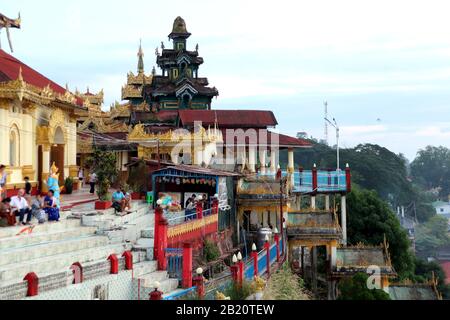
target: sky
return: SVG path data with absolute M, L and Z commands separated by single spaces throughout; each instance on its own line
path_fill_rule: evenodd
M 150 73 L 156 61 L 155 50 L 163 41 L 166 48 L 171 46 L 167 37 L 177 16 L 183 17 L 192 36 L 188 40 L 188 50 L 199 44 L 199 54 L 205 59 L 198 75 L 208 77 L 210 85 L 218 88 L 220 96 L 211 104 L 214 109 L 255 109 L 272 110 L 277 118 L 280 132 L 294 136 L 301 130 L 318 139 L 324 139 L 324 101 L 328 102 L 329 118 L 335 118 L 340 128 L 340 146 L 352 147 L 360 143 L 377 143 L 412 160 L 418 150 L 430 144 L 450 147 L 450 27 L 450 2 L 433 0 L 358 1 L 348 0 L 283 1 L 247 0 L 207 1 L 73 0 L 0 0 L 0 12 L 12 18 L 20 11 L 22 20 L 22 30 L 11 30 L 15 57 L 62 85 L 68 84 L 71 90 L 89 88 L 92 93 L 104 88 L 106 108 L 121 97 L 121 87 L 126 83 L 126 74 L 130 71 L 136 72 L 138 46 L 141 38 L 146 72 Z M 336 141 L 334 128 L 329 128 L 329 144 L 334 145 Z M 9 52 L 5 31 L 0 34 L 3 49 Z

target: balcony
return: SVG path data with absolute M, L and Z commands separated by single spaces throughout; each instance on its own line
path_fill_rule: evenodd
M 292 180 L 293 184 L 292 192 L 297 193 L 346 193 L 351 191 L 351 177 L 349 167 L 345 170 L 319 170 L 315 169 L 311 170 L 299 170 L 294 172 Z M 257 177 L 271 177 L 275 175 L 272 173 L 263 173 L 265 174 L 258 173 Z M 287 171 L 282 171 L 283 177 L 288 175 Z
M 342 231 L 335 213 L 330 211 L 319 211 L 315 212 L 288 212 L 287 231 L 288 237 L 293 237 L 298 240 L 339 240 L 342 236 Z

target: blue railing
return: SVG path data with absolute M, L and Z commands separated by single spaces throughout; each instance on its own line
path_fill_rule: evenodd
M 314 191 L 319 192 L 345 192 L 347 188 L 346 174 L 344 170 L 334 170 L 330 171 L 324 170 L 317 170 L 317 190 L 313 190 L 313 177 L 312 170 L 303 170 L 302 172 L 296 171 L 293 174 L 294 187 L 293 192 L 309 193 Z M 265 174 L 258 173 L 258 176 L 264 177 L 275 176 L 271 173 L 263 173 Z M 282 176 L 287 176 L 287 171 L 282 171 Z
M 167 220 L 170 226 L 175 225 L 181 224 L 188 221 L 197 219 L 197 213 L 195 209 L 191 211 L 193 212 L 191 213 L 190 213 L 169 218 Z M 212 210 L 210 207 L 209 209 L 203 210 L 202 214 L 204 217 L 209 216 L 211 215 L 213 211 Z
M 262 275 L 266 272 L 267 268 L 267 262 L 266 258 L 267 254 L 265 248 L 258 253 L 258 274 Z M 176 292 L 170 295 L 164 297 L 163 300 L 176 300 L 180 298 L 184 297 L 196 290 L 195 286 L 187 289 L 183 289 Z M 249 257 L 245 263 L 244 272 L 244 277 L 248 280 L 252 280 L 254 277 L 254 270 L 253 259 Z M 269 249 L 269 253 L 270 265 L 273 265 L 276 260 L 276 243 L 273 243 Z M 279 253 L 283 252 L 283 245 L 284 247 L 283 239 L 280 239 L 279 244 Z M 168 250 L 181 250 L 179 249 L 165 249 Z
M 182 278 L 182 274 L 183 254 L 183 250 L 179 248 L 165 248 L 167 263 L 167 271 L 169 275 L 170 278 L 176 278 L 181 280 Z
M 267 268 L 267 262 L 266 258 L 267 254 L 265 248 L 258 253 L 258 274 L 261 275 L 265 273 Z M 254 270 L 253 259 L 249 257 L 245 265 L 244 275 L 246 279 L 251 280 L 253 279 L 254 275 Z M 273 243 L 269 249 L 269 254 L 270 262 L 271 266 L 276 260 L 276 243 Z M 279 247 L 280 255 L 283 249 L 283 241 L 284 240 L 280 239 L 279 243 Z
M 197 288 L 198 287 L 194 286 L 186 289 L 179 290 L 173 293 L 163 297 L 163 300 L 177 300 L 177 299 L 187 295 L 195 291 Z

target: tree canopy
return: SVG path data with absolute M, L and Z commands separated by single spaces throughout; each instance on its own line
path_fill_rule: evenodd
M 441 216 L 436 215 L 425 223 L 418 225 L 416 229 L 416 251 L 418 255 L 424 258 L 430 257 L 435 255 L 436 251 L 439 247 L 449 245 L 450 243 L 450 239 L 448 235 L 448 222 L 446 218 Z
M 358 273 L 352 277 L 341 280 L 338 286 L 340 292 L 337 300 L 390 300 L 389 294 L 380 289 L 369 289 L 367 285 L 368 275 L 364 273 Z
M 439 188 L 441 196 L 448 196 L 450 193 L 450 149 L 442 146 L 437 147 L 433 146 L 427 146 L 425 149 L 419 150 L 415 159 L 411 164 L 411 175 L 415 182 L 421 185 L 426 189 Z

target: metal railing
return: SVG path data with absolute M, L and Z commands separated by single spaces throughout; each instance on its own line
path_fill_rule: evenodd
M 313 190 L 313 170 L 304 170 L 302 171 L 295 171 L 293 174 L 293 180 L 294 184 L 293 189 L 294 192 L 298 192 L 307 193 L 315 191 L 320 193 L 321 192 L 343 192 L 347 190 L 346 172 L 343 170 L 317 170 L 317 189 Z M 258 173 L 257 176 L 264 177 L 276 176 L 272 173 L 266 173 Z M 282 171 L 282 176 L 288 176 L 288 171 Z
M 168 273 L 170 278 L 176 278 L 181 280 L 182 278 L 183 253 L 183 250 L 180 248 L 165 248 L 167 263 L 167 271 Z

